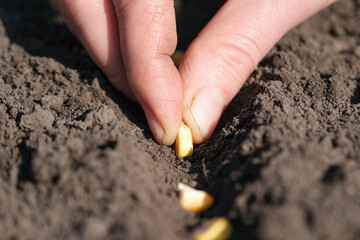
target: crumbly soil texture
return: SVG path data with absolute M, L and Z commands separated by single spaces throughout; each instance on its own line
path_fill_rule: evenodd
M 213 136 L 205 143 L 195 147 L 194 156 L 182 160 L 175 156 L 173 148 L 159 145 L 153 139 L 142 110 L 113 89 L 106 78 L 52 10 L 46 0 L 12 0 L 0 5 L 0 239 L 189 239 L 194 228 L 205 219 L 217 216 L 226 216 L 234 227 L 233 239 L 360 239 L 360 0 L 343 0 L 318 14 L 283 37 L 258 66 L 224 114 Z M 185 48 L 221 4 L 216 1 L 190 0 L 184 2 L 184 14 L 178 19 L 179 47 Z M 210 209 L 199 214 L 184 212 L 179 205 L 175 188 L 180 181 L 208 191 L 215 196 L 215 203 Z

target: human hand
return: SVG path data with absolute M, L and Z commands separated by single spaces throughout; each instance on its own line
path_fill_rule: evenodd
M 182 118 L 192 130 L 194 142 L 201 143 L 210 137 L 223 111 L 242 86 L 259 62 L 279 39 L 289 30 L 309 17 L 331 4 L 335 0 L 272 0 L 228 0 L 188 48 L 178 70 L 174 65 L 170 57 L 173 53 L 177 44 L 175 14 L 172 0 L 51 0 L 55 8 L 61 13 L 70 29 L 79 39 L 95 62 L 103 71 L 113 85 L 131 99 L 140 103 L 143 108 L 154 136 L 159 143 L 170 145 L 174 143 Z

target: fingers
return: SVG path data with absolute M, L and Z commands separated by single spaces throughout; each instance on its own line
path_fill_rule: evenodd
M 127 75 L 129 84 L 137 101 L 141 104 L 145 112 L 148 122 L 153 133 L 158 142 L 167 145 L 171 145 L 175 140 L 180 124 L 182 117 L 182 88 L 180 76 L 170 57 L 176 48 L 177 40 L 173 0 L 113 0 L 114 5 L 119 23 L 120 44 L 124 61 L 124 65 Z
M 189 47 L 183 59 L 179 69 L 183 84 L 184 95 L 183 106 L 183 120 L 188 124 L 192 131 L 195 143 L 200 143 L 209 138 L 219 120 L 220 116 L 228 104 L 237 93 L 259 62 L 276 42 L 290 29 L 312 15 L 329 5 L 333 1 L 325 0 L 297 0 L 293 1 L 281 0 L 270 1 L 266 0 L 228 0 L 216 15 Z
M 119 90 L 132 99 L 135 99 L 127 82 L 119 42 L 118 24 L 116 15 L 112 4 L 112 0 L 51 0 L 52 5 L 59 11 L 65 20 L 66 23 L 75 36 L 80 40 L 89 54 L 95 62 L 104 72 L 108 77 L 111 83 Z
M 144 110 L 151 129 L 158 142 L 169 145 L 174 142 L 181 121 L 182 109 L 182 90 L 180 76 L 170 57 L 176 46 L 176 31 L 174 9 L 172 0 L 153 0 L 149 1 L 133 0 L 52 0 L 53 4 L 63 16 L 70 29 L 79 39 L 95 62 L 104 72 L 114 86 L 126 95 L 141 104 Z

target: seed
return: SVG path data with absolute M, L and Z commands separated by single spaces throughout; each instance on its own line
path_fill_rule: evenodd
M 175 151 L 177 156 L 180 157 L 186 157 L 190 156 L 193 152 L 193 143 L 191 131 L 189 127 L 184 123 L 181 123 L 177 136 L 175 146 Z
M 180 203 L 183 209 L 191 212 L 195 212 L 196 213 L 207 209 L 213 204 L 214 200 L 214 199 L 211 195 L 206 192 L 201 190 L 197 190 L 189 186 L 179 182 L 178 187 L 179 193 Z
M 172 56 L 171 57 L 176 67 L 179 67 L 181 61 L 184 55 L 184 51 L 182 50 L 176 50 Z
M 200 227 L 195 230 L 193 237 L 194 240 L 227 240 L 225 239 L 231 238 L 230 237 L 232 233 L 232 228 L 231 224 L 228 219 L 227 219 L 223 217 L 216 217 L 212 219 L 203 223 Z

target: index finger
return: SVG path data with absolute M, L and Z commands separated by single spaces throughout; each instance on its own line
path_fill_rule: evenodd
M 177 40 L 174 5 L 173 0 L 113 0 L 119 24 L 120 43 L 124 65 L 126 71 L 130 86 L 138 102 L 142 105 L 151 129 L 157 141 L 166 145 L 170 145 L 174 142 L 182 117 L 182 86 L 179 73 L 170 57 L 176 49 Z

